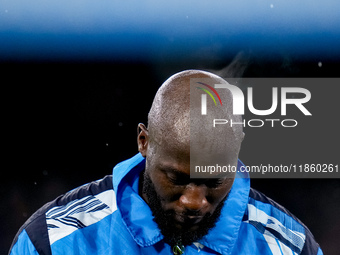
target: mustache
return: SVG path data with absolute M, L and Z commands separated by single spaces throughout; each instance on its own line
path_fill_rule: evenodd
M 176 213 L 180 216 L 185 217 L 189 216 L 192 217 L 208 217 L 212 214 L 210 213 L 209 212 L 204 215 L 200 212 L 202 211 L 183 210 L 185 211 L 183 211 L 179 213 Z
M 182 213 L 180 213 L 184 216 L 203 216 L 200 211 L 196 211 L 186 210 Z

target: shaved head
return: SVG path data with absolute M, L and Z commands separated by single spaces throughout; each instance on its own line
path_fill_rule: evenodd
M 212 123 L 215 115 L 217 115 L 223 118 L 231 119 L 235 122 L 241 122 L 241 117 L 232 115 L 232 97 L 230 92 L 226 90 L 225 93 L 219 93 L 223 102 L 223 107 L 214 107 L 209 109 L 215 113 L 202 117 L 200 116 L 201 106 L 199 100 L 190 102 L 190 92 L 200 94 L 202 91 L 190 89 L 190 81 L 195 80 L 209 80 L 210 85 L 226 83 L 224 79 L 212 73 L 198 70 L 187 70 L 174 75 L 165 81 L 158 91 L 155 97 L 150 111 L 148 117 L 148 125 L 150 144 L 173 146 L 175 148 L 190 149 L 190 145 L 196 144 L 198 147 L 203 147 L 212 151 L 222 151 L 225 145 L 232 147 L 234 151 L 238 154 L 243 137 L 242 125 L 235 125 L 229 128 L 223 127 L 212 130 L 211 126 L 206 123 Z M 199 94 L 196 98 L 200 99 Z M 192 127 L 198 127 L 193 130 Z
M 220 215 L 221 211 L 230 191 L 234 181 L 235 173 L 219 175 L 202 176 L 198 177 L 191 175 L 191 167 L 196 164 L 203 164 L 207 162 L 212 162 L 227 165 L 237 165 L 238 154 L 243 137 L 242 124 L 231 127 L 227 125 L 220 125 L 216 128 L 212 126 L 212 121 L 215 117 L 220 118 L 228 118 L 234 122 L 241 122 L 241 117 L 232 115 L 232 96 L 228 89 L 220 94 L 223 105 L 209 105 L 209 114 L 201 116 L 201 96 L 204 90 L 197 89 L 197 84 L 204 83 L 212 87 L 216 84 L 227 83 L 223 79 L 209 72 L 194 70 L 189 70 L 175 74 L 165 81 L 156 94 L 148 118 L 148 129 L 142 123 L 138 126 L 140 130 L 137 140 L 140 153 L 146 158 L 145 165 L 145 171 L 141 174 L 140 185 L 141 195 L 152 211 L 154 219 L 162 233 L 165 241 L 171 245 L 187 245 L 199 240 L 213 228 Z

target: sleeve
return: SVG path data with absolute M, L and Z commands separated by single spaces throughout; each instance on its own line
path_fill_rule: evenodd
M 48 208 L 55 203 L 48 203 L 42 207 L 31 216 L 24 224 L 19 230 L 13 241 L 12 245 L 9 252 L 9 255 L 14 255 L 18 254 L 23 255 L 41 254 L 46 255 L 51 255 L 51 249 L 49 244 L 49 240 L 46 220 L 45 213 Z
M 323 253 L 319 245 L 315 240 L 313 235 L 307 227 L 305 227 L 306 231 L 306 237 L 304 246 L 302 251 L 300 255 L 323 255 Z
M 19 235 L 15 243 L 12 247 L 10 251 L 9 250 L 9 255 L 23 255 L 21 254 L 30 255 L 39 255 L 39 254 L 34 246 L 27 233 L 26 230 L 23 230 Z

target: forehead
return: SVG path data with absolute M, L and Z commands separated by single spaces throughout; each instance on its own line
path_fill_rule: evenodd
M 157 141 L 152 141 L 150 145 L 151 145 L 152 149 L 152 154 L 153 156 L 159 164 L 167 165 L 172 164 L 185 165 L 189 165 L 190 163 L 190 143 L 189 141 L 185 142 L 179 142 L 179 141 L 175 139 L 171 139 L 171 137 L 167 135 L 167 139 L 161 139 L 163 140 L 159 142 Z

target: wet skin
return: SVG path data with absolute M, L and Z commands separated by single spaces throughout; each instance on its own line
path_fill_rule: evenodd
M 170 142 L 161 145 L 157 144 L 148 149 L 148 133 L 146 128 L 143 124 L 138 139 L 139 150 L 146 159 L 146 174 L 148 174 L 161 201 L 162 209 L 166 212 L 171 212 L 173 219 L 174 226 L 180 230 L 184 228 L 190 231 L 195 231 L 199 226 L 199 224 L 205 215 L 213 213 L 218 205 L 223 201 L 231 189 L 234 179 L 230 178 L 190 179 L 190 150 L 184 146 L 172 146 Z M 148 203 L 148 199 L 145 194 L 141 194 L 144 200 Z

